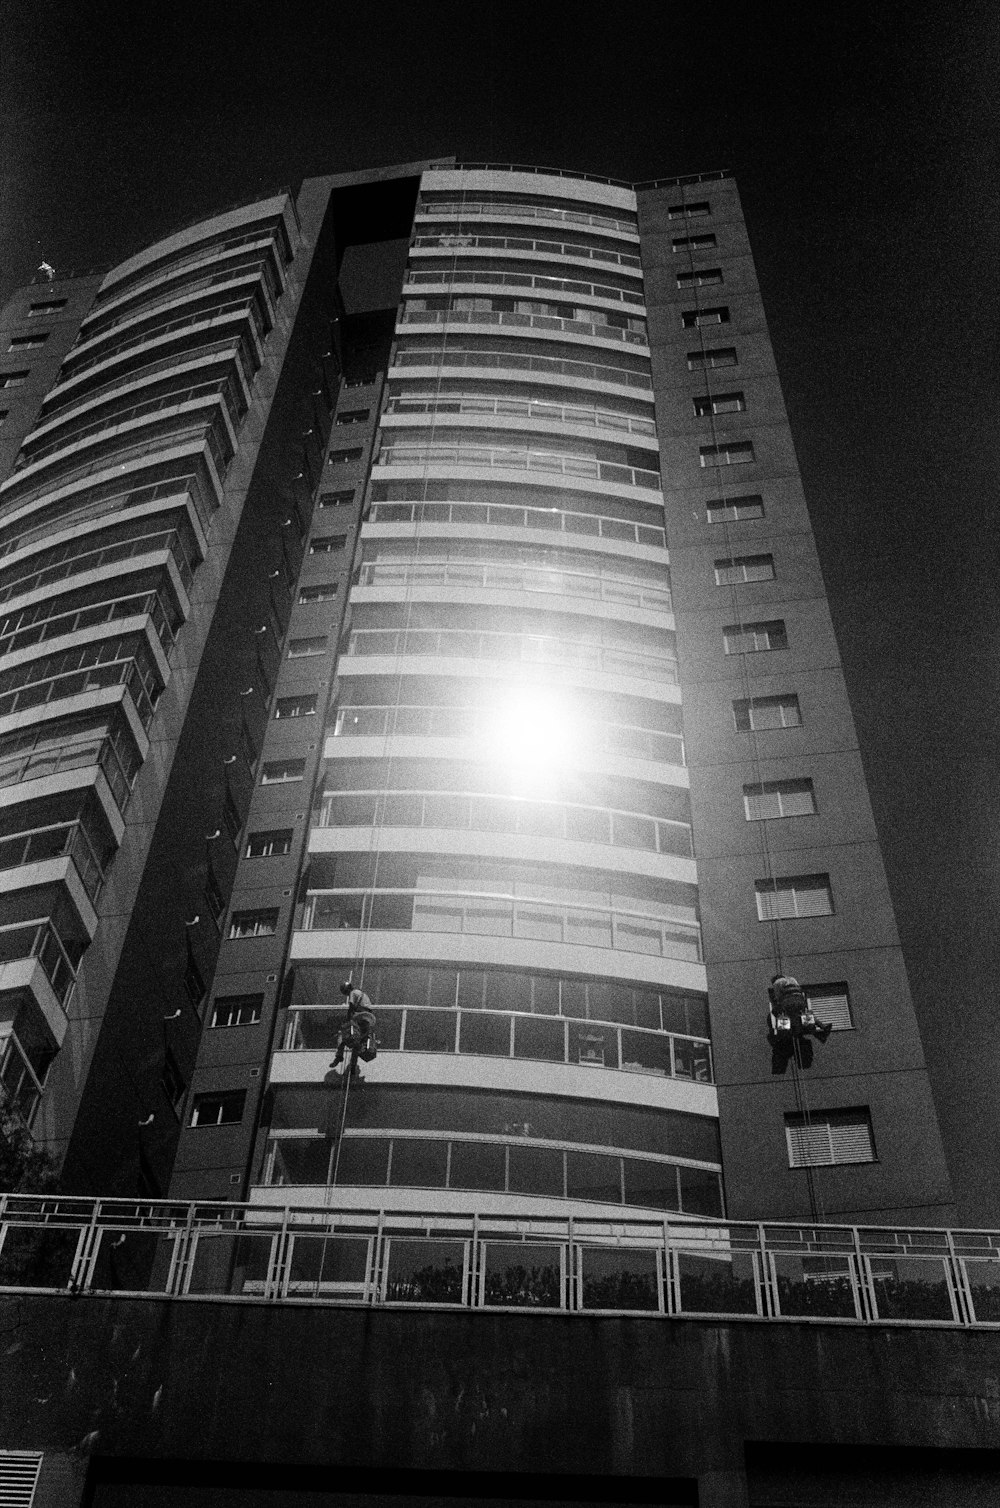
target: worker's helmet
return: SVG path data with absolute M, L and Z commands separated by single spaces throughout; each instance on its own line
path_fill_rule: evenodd
M 345 997 L 349 997 L 353 989 L 353 986 L 350 980 L 343 982 L 340 986 L 340 991 Z

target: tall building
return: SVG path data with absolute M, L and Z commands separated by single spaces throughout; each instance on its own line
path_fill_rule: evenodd
M 0 487 L 0 704 L 5 920 L 0 982 L 3 1085 L 37 1138 L 60 1155 L 64 1189 L 354 1209 L 547 1216 L 622 1214 L 945 1224 L 951 1193 L 871 810 L 737 191 L 725 172 L 635 186 L 560 172 L 437 162 L 327 179 L 191 226 L 94 279 L 37 283 L 14 297 L 0 326 L 7 478 Z M 765 1033 L 768 979 L 790 971 L 832 1033 L 810 1067 L 774 1074 Z M 374 999 L 381 1047 L 359 1086 L 330 1071 L 348 977 Z

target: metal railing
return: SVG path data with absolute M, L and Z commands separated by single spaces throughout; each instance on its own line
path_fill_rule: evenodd
M 225 402 L 228 414 L 234 430 L 239 428 L 240 416 L 227 389 L 225 377 L 215 381 L 205 382 L 137 402 L 77 428 L 67 428 L 60 437 L 41 447 L 20 454 L 15 461 L 15 470 L 20 471 L 81 442 L 88 437 L 104 433 L 111 435 L 122 426 L 144 416 L 169 410 L 180 412 L 182 405 L 204 399 L 203 408 L 210 401 Z
M 358 584 L 363 587 L 412 587 L 427 582 L 487 589 L 550 593 L 670 612 L 672 603 L 670 588 L 641 582 L 634 577 L 611 569 L 589 572 L 513 563 L 481 561 L 473 559 L 407 560 L 387 558 L 364 561 L 360 569 Z
M 452 253 L 469 249 L 520 250 L 546 255 L 570 256 L 633 268 L 641 271 L 641 257 L 634 253 L 570 242 L 544 240 L 523 237 L 452 233 L 416 235 L 411 244 L 411 251 L 434 249 L 446 250 Z
M 323 828 L 365 827 L 443 828 L 588 843 L 639 850 L 672 856 L 691 857 L 693 850 L 690 824 L 643 813 L 597 806 L 468 792 L 384 790 L 332 791 L 324 797 L 315 825 Z
M 48 918 L 0 925 L 0 965 L 33 957 L 37 958 L 60 1004 L 65 1005 L 75 981 L 78 958 L 75 962 L 52 922 Z
M 252 298 L 227 302 L 209 311 L 199 311 L 173 320 L 155 324 L 152 328 L 144 329 L 110 345 L 106 345 L 86 361 L 75 362 L 62 379 L 65 383 L 120 353 L 162 338 L 179 330 L 198 327 L 208 330 L 223 320 L 231 320 L 240 315 L 251 317 L 256 333 L 262 342 L 265 337 L 261 317 L 253 307 Z
M 246 251 L 258 249 L 266 252 L 274 246 L 274 235 L 260 229 L 247 234 L 236 234 L 224 241 L 217 241 L 203 244 L 188 256 L 155 265 L 145 275 L 137 274 L 134 282 L 126 279 L 108 290 L 96 307 L 94 313 L 102 313 L 107 306 L 117 299 L 140 292 L 144 287 L 174 276 L 194 266 L 202 264 L 207 265 L 236 250 Z M 280 263 L 280 257 L 275 260 Z
M 418 656 L 519 661 L 523 663 L 553 665 L 598 673 L 635 676 L 677 685 L 678 678 L 676 658 L 672 655 L 553 636 L 456 629 L 355 629 L 349 635 L 345 652 L 352 656 Z M 4 703 L 0 697 L 0 716 Z
M 174 353 L 143 364 L 79 392 L 66 387 L 55 388 L 46 399 L 35 426 L 29 433 L 29 438 L 56 421 L 66 408 L 90 403 L 105 395 L 146 379 L 161 371 L 172 371 L 190 362 L 204 363 L 217 355 L 231 356 L 237 360 L 248 390 L 252 384 L 255 373 L 248 369 L 247 357 L 242 348 L 242 338 L 235 330 L 230 337 L 200 346 L 196 351 L 179 355 Z M 57 403 L 53 400 L 57 392 L 62 401 Z
M 379 1001 L 377 1021 L 378 1040 L 381 1051 L 432 1052 L 554 1062 L 590 1068 L 640 1073 L 699 1083 L 713 1082 L 711 1047 L 709 1040 L 620 1025 L 519 1013 L 386 1005 Z M 313 1006 L 290 1011 L 281 1047 L 285 1051 L 333 1051 L 336 1047 L 345 1012 L 339 1007 Z
M 377 459 L 380 466 L 410 465 L 417 466 L 425 464 L 483 466 L 495 468 L 554 472 L 563 475 L 641 487 L 659 491 L 661 484 L 660 472 L 578 455 L 539 449 L 429 442 L 424 444 L 394 440 L 391 444 L 382 444 Z M 378 479 L 377 467 L 372 478 Z M 399 432 L 383 431 L 383 435 Z
M 187 281 L 174 268 L 150 299 L 150 286 L 137 285 L 125 291 L 118 302 L 113 305 L 109 300 L 93 311 L 81 325 L 80 336 L 81 343 L 96 339 L 125 320 L 152 313 L 164 304 L 180 299 L 186 300 L 203 290 L 225 284 L 236 284 L 248 281 L 263 281 L 272 300 L 280 296 L 268 280 L 267 249 L 255 259 L 248 259 L 211 274 L 207 273 Z
M 26 562 L 23 575 L 6 577 L 0 589 L 0 604 L 82 573 L 150 554 L 169 551 L 186 591 L 190 594 L 194 573 L 180 530 L 161 530 L 91 550 L 72 553 L 80 542 L 72 542 L 65 559 L 39 568 L 33 568 L 30 561 Z
M 414 310 L 405 305 L 399 315 L 397 327 L 415 324 L 496 325 L 507 327 L 540 329 L 580 335 L 591 338 L 621 341 L 648 349 L 647 333 L 608 324 L 552 315 L 518 313 L 513 311 L 443 309 Z
M 666 549 L 666 536 L 664 527 L 633 522 L 613 516 L 579 512 L 567 509 L 523 507 L 514 505 L 447 502 L 381 502 L 371 505 L 368 522 L 383 524 L 399 523 L 484 525 L 553 531 L 592 536 Z
M 0 837 L 0 871 L 67 856 L 72 858 L 91 901 L 96 903 L 105 879 L 104 869 L 93 842 L 82 822 L 78 820 L 36 828 L 16 834 Z
M 245 1302 L 380 1305 L 630 1315 L 664 1321 L 676 1317 L 743 1322 L 996 1328 L 1000 1323 L 1000 1233 L 992 1231 L 752 1222 L 646 1214 L 539 1216 L 529 1205 L 511 1214 L 479 1214 L 472 1200 L 464 1210 L 329 1207 L 6 1195 L 0 1201 L 0 1286 L 6 1290 Z
M 507 416 L 615 430 L 652 437 L 657 436 L 654 419 L 576 404 L 557 403 L 541 399 L 496 398 L 442 395 L 431 399 L 424 399 L 399 396 L 390 399 L 384 412 L 392 414 L 441 414 Z
M 621 219 L 610 214 L 591 213 L 561 208 L 555 205 L 526 203 L 521 204 L 503 200 L 472 201 L 460 195 L 452 199 L 418 200 L 414 223 L 440 215 L 460 219 L 484 216 L 499 219 L 534 219 L 590 226 L 622 232 L 638 240 L 638 226 L 635 219 Z
M 653 913 L 578 903 L 564 903 L 500 893 L 472 892 L 442 888 L 431 891 L 388 887 L 376 891 L 360 888 L 312 889 L 307 892 L 300 929 L 304 932 L 374 929 L 450 933 L 542 941 L 616 950 L 698 962 L 702 957 L 700 924 Z
M 103 484 L 94 489 L 72 494 L 43 509 L 44 520 L 22 529 L 16 525 L 0 539 L 0 560 L 50 536 L 71 521 L 74 528 L 94 519 L 112 513 L 119 514 L 161 499 L 175 499 L 180 506 L 189 498 L 204 529 L 209 529 L 212 515 L 220 503 L 214 486 L 206 487 L 201 480 L 208 470 L 202 465 L 199 470 L 135 487 L 116 488 L 116 484 Z M 26 517 L 38 517 L 38 511 Z
M 0 657 L 51 639 L 74 634 L 91 627 L 104 625 L 132 617 L 147 616 L 166 654 L 174 645 L 175 631 L 158 590 L 151 590 L 100 603 L 88 605 L 69 612 L 57 613 L 52 617 L 31 622 L 6 634 L 0 633 Z M 56 604 L 45 603 L 50 608 Z
M 131 655 L 127 658 L 54 675 L 38 681 L 28 683 L 0 695 L 0 718 L 19 711 L 46 705 L 50 702 L 124 684 L 135 705 L 137 714 L 143 727 L 148 728 L 154 712 L 160 689 L 155 676 Z
M 332 737 L 407 737 L 485 739 L 490 737 L 490 719 L 472 707 L 441 705 L 360 705 L 342 706 L 337 709 Z M 590 728 L 593 745 L 580 749 L 583 758 L 591 751 L 683 766 L 685 762 L 683 735 L 627 724 L 597 723 Z
M 552 275 L 504 272 L 477 272 L 466 269 L 428 270 L 411 269 L 404 284 L 403 292 L 412 287 L 424 285 L 443 285 L 454 287 L 460 285 L 528 288 L 578 294 L 614 302 L 625 302 L 644 308 L 645 300 L 641 291 L 559 277 Z
M 505 353 L 466 351 L 448 348 L 437 350 L 397 350 L 393 359 L 393 369 L 409 366 L 426 367 L 436 370 L 446 368 L 476 368 L 482 370 L 512 372 L 526 371 L 580 378 L 636 388 L 652 393 L 651 375 L 597 363 L 513 352 Z
M 12 756 L 0 758 L 0 788 L 51 776 L 75 769 L 96 766 L 103 771 L 120 812 L 126 809 L 141 761 L 138 756 L 126 763 L 114 737 L 103 733 L 70 739 L 54 746 L 46 741 L 44 724 L 35 735 L 42 747 L 29 747 Z

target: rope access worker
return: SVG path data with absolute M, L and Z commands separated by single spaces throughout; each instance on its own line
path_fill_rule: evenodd
M 369 1062 L 376 1058 L 375 1017 L 370 999 L 362 990 L 352 985 L 351 980 L 341 984 L 340 989 L 347 1002 L 347 1016 L 339 1028 L 337 1049 L 331 1068 L 337 1070 L 347 1052 L 351 1052 L 351 1072 L 360 1079 L 358 1060 Z
M 809 1038 L 813 1037 L 824 1044 L 832 1031 L 832 1024 L 820 1023 L 809 1007 L 808 1000 L 797 979 L 792 976 L 776 974 L 772 978 L 768 989 L 769 1005 L 767 1037 L 772 1049 L 772 1074 L 784 1074 L 798 1043 L 799 1061 L 802 1068 L 810 1068 L 813 1060 L 813 1048 Z

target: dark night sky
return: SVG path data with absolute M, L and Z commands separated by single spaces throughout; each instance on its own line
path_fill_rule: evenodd
M 294 0 L 259 8 L 229 0 L 161 4 L 0 0 L 0 305 L 45 257 L 62 273 L 106 267 L 180 224 L 303 177 L 428 156 L 554 164 L 634 180 L 728 166 L 739 180 L 862 746 L 962 1218 L 1000 1223 L 1000 1046 L 997 841 L 1000 834 L 1000 625 L 995 514 L 998 468 L 997 300 L 1000 13 L 991 2 L 727 5 L 629 0 L 606 5 L 438 0 L 347 5 Z

